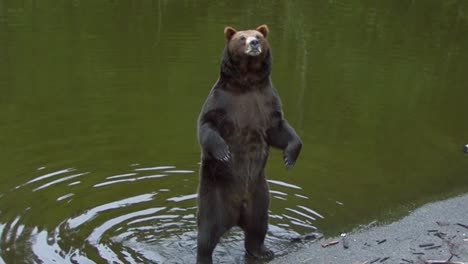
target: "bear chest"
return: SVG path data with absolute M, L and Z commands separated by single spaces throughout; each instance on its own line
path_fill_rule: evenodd
M 271 98 L 268 94 L 252 92 L 234 96 L 226 108 L 226 117 L 225 128 L 229 131 L 226 131 L 228 135 L 239 137 L 251 137 L 252 135 L 263 136 L 266 130 L 270 127 L 272 110 L 271 103 Z

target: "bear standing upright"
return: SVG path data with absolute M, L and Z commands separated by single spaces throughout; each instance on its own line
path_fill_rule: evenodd
M 222 59 L 220 75 L 204 104 L 198 120 L 198 140 L 202 150 L 201 165 L 198 189 L 198 203 L 197 222 L 198 226 L 197 249 L 197 263 L 212 263 L 212 253 L 221 236 L 233 226 L 240 226 L 245 234 L 245 247 L 247 255 L 261 259 L 273 258 L 273 252 L 263 245 L 268 226 L 269 191 L 264 170 L 271 146 L 282 150 L 285 164 L 289 168 L 293 167 L 302 147 L 302 141 L 284 118 L 280 99 L 270 80 L 271 64 L 271 53 L 267 38 L 269 31 L 265 24 L 253 30 L 237 31 L 230 27 L 225 27 L 224 34 L 227 42 Z

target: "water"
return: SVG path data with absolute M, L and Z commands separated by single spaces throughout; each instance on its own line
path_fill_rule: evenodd
M 270 41 L 273 51 L 273 80 L 282 98 L 286 115 L 304 141 L 304 148 L 295 169 L 287 171 L 283 168 L 280 151 L 273 151 L 267 167 L 272 199 L 270 225 L 267 243 L 279 256 L 289 253 L 298 245 L 290 239 L 314 231 L 328 236 L 348 231 L 375 220 L 383 222 L 402 216 L 410 209 L 423 203 L 468 191 L 468 157 L 463 154 L 463 146 L 468 143 L 467 101 L 468 95 L 468 4 L 464 1 L 191 1 L 33 1 L 0 1 L 0 263 L 193 263 L 195 248 L 195 196 L 200 155 L 196 139 L 196 120 L 203 101 L 217 77 L 224 40 L 222 30 L 227 25 L 242 28 L 252 28 L 264 23 L 270 26 Z M 243 262 L 242 233 L 234 229 L 217 248 L 216 259 L 222 263 Z

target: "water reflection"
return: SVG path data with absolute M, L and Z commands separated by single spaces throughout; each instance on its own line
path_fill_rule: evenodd
M 9 259 L 21 258 L 48 263 L 100 263 L 104 261 L 111 263 L 191 263 L 195 257 L 196 245 L 196 193 L 184 194 L 172 191 L 170 187 L 172 181 L 196 183 L 197 171 L 189 169 L 179 168 L 175 166 L 158 166 L 146 167 L 133 164 L 127 167 L 130 170 L 103 177 L 101 181 L 95 182 L 96 177 L 89 171 L 83 172 L 78 168 L 70 168 L 51 171 L 46 167 L 40 167 L 41 174 L 23 184 L 17 186 L 0 198 L 0 202 L 22 195 L 30 200 L 16 208 L 12 218 L 3 217 L 0 225 L 1 253 Z M 300 234 L 317 230 L 313 224 L 318 216 L 323 218 L 320 214 L 298 203 L 296 208 L 272 208 L 270 229 L 267 238 L 267 243 L 279 256 L 293 249 L 297 245 L 292 241 L 300 239 Z M 215 257 L 219 263 L 238 263 L 244 261 L 243 234 L 240 229 L 234 228 L 216 250 Z M 276 180 L 271 180 L 271 195 L 277 198 L 302 196 L 297 201 L 303 200 L 306 195 L 296 193 L 302 189 L 293 184 Z M 136 193 L 130 197 L 112 196 L 117 185 L 127 189 L 131 185 L 143 186 L 148 184 L 155 186 L 157 190 L 147 193 Z M 30 221 L 36 211 L 45 209 L 45 215 L 61 215 L 62 219 L 55 219 L 55 225 L 43 225 L 38 220 Z M 44 193 L 57 195 L 46 200 L 40 198 Z M 184 189 L 193 191 L 196 185 L 190 184 Z M 39 203 L 30 203 L 34 200 L 43 200 Z

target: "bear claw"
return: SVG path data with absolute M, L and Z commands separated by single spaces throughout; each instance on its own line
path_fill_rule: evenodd
M 284 160 L 285 165 L 287 169 L 290 169 L 294 167 L 295 163 L 290 161 L 288 157 L 285 157 Z
M 228 150 L 226 153 L 225 151 L 222 155 L 221 154 L 219 158 L 217 158 L 218 160 L 223 161 L 225 162 L 230 160 L 231 156 Z

